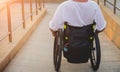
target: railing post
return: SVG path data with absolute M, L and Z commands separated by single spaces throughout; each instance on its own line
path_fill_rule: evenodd
M 26 28 L 25 21 L 25 17 L 24 13 L 25 15 L 24 10 L 24 0 L 21 0 L 22 10 L 22 14 L 23 26 L 24 30 Z
M 32 0 L 30 0 L 30 12 L 31 22 L 33 18 L 32 13 Z
M 99 0 L 97 0 L 98 5 L 99 4 Z
M 106 0 L 104 0 L 104 7 L 106 4 Z
M 43 7 L 44 9 L 44 0 L 42 0 Z
M 44 9 L 44 0 L 42 0 L 43 7 Z
M 39 5 L 39 10 L 41 10 L 41 0 L 38 0 L 39 2 L 38 1 Z
M 11 16 L 10 9 L 9 2 L 7 2 L 7 14 L 8 22 L 8 26 L 9 38 L 9 42 L 12 42 L 12 31 L 11 20 Z
M 114 14 L 116 14 L 116 0 L 114 0 Z
M 38 7 L 37 4 L 37 0 L 35 0 L 36 2 L 36 15 L 38 15 L 38 9 L 37 11 Z

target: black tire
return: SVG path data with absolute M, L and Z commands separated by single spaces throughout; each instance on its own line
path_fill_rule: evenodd
M 98 33 L 94 33 L 94 38 L 93 43 L 91 49 L 92 47 L 91 52 L 90 60 L 91 62 L 92 68 L 94 71 L 98 70 L 100 64 L 101 58 L 101 53 L 100 44 L 99 40 Z
M 53 56 L 54 63 L 54 67 L 57 72 L 59 71 L 61 65 L 62 51 L 62 45 L 63 47 L 62 42 L 62 30 L 59 30 L 56 35 L 55 39 L 54 40 L 54 53 L 53 54 L 54 58 Z

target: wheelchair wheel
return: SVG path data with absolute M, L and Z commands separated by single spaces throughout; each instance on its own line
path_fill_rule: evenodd
M 94 71 L 98 70 L 100 64 L 101 58 L 101 53 L 100 44 L 98 36 L 98 33 L 94 33 L 94 38 L 93 43 L 91 48 L 92 48 L 91 50 L 91 54 L 90 59 L 93 70 L 96 70 Z
M 62 30 L 59 30 L 56 35 L 56 36 L 54 40 L 54 54 L 53 52 L 54 58 L 53 56 L 54 63 L 54 67 L 56 71 L 59 71 L 61 65 L 62 51 Z

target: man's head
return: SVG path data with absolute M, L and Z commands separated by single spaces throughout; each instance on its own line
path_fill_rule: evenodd
M 81 2 L 87 2 L 89 0 L 74 0 L 72 1 Z

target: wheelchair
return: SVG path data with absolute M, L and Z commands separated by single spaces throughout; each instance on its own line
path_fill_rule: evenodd
M 64 29 L 59 29 L 56 33 L 56 35 L 54 41 L 53 58 L 54 68 L 56 72 L 60 72 L 59 71 L 61 64 L 61 60 L 63 55 L 61 55 L 65 53 L 63 52 L 64 50 L 65 45 L 66 41 L 64 40 L 65 36 L 65 32 L 66 24 L 64 24 Z M 99 40 L 98 33 L 94 31 L 95 25 L 95 23 L 92 24 L 92 30 L 93 28 L 92 32 L 93 32 L 92 36 L 92 40 L 91 43 L 88 48 L 90 49 L 90 53 L 89 58 L 91 64 L 91 68 L 95 71 L 97 71 L 99 69 L 101 58 L 101 53 L 100 44 Z M 88 61 L 84 62 L 85 63 Z

